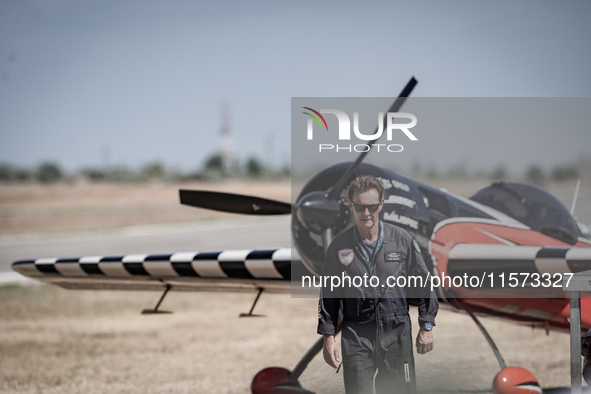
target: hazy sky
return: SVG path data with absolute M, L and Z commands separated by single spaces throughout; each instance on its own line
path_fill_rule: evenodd
M 591 2 L 585 1 L 349 1 L 325 2 L 263 1 L 241 2 L 145 1 L 0 0 L 0 161 L 31 167 L 45 160 L 57 161 L 70 170 L 105 164 L 136 166 L 156 160 L 184 170 L 197 169 L 208 155 L 220 149 L 221 108 L 225 99 L 230 105 L 234 148 L 239 160 L 255 154 L 273 165 L 290 164 L 290 97 L 315 97 L 396 96 L 412 74 L 420 81 L 412 96 L 422 97 L 591 97 Z M 450 166 L 457 163 L 457 156 L 441 155 L 431 159 L 435 165 Z M 535 148 L 522 152 L 531 161 L 552 162 L 552 157 L 537 158 Z M 591 140 L 583 138 L 573 157 L 588 151 Z M 499 155 L 481 156 L 482 165 L 494 165 Z

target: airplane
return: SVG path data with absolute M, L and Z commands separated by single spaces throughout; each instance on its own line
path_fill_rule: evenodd
M 399 226 L 409 232 L 419 245 L 432 279 L 440 280 L 436 290 L 441 303 L 468 313 L 488 341 L 502 370 L 507 366 L 493 341 L 477 318 L 476 313 L 495 316 L 520 324 L 542 327 L 547 330 L 569 331 L 569 299 L 562 290 L 563 276 L 591 269 L 591 231 L 552 195 L 539 187 L 521 182 L 496 182 L 467 198 L 461 197 L 380 167 L 362 162 L 368 152 L 362 152 L 355 162 L 336 164 L 320 172 L 308 181 L 293 204 L 254 196 L 198 190 L 179 190 L 181 204 L 233 213 L 255 215 L 292 215 L 291 228 L 295 250 L 289 247 L 261 250 L 230 250 L 210 252 L 182 252 L 162 254 L 138 254 L 119 256 L 89 256 L 77 258 L 44 258 L 17 261 L 11 266 L 14 270 L 33 279 L 71 289 L 161 290 L 163 294 L 153 309 L 147 309 L 142 313 L 165 313 L 158 308 L 169 290 L 212 291 L 244 291 L 257 293 L 250 312 L 242 316 L 251 316 L 262 293 L 290 293 L 308 276 L 317 278 L 322 275 L 325 250 L 333 237 L 355 223 L 347 205 L 346 186 L 357 175 L 371 175 L 379 179 L 384 187 L 384 207 L 380 215 L 381 220 Z M 309 363 L 322 348 L 321 337 L 291 371 L 283 368 L 265 368 L 254 377 L 251 386 L 253 394 L 309 392 L 297 380 Z M 591 328 L 591 300 L 583 298 L 581 302 L 581 321 L 582 333 Z M 389 110 L 393 113 L 402 106 L 417 82 L 412 78 Z M 478 278 L 478 284 L 467 281 L 453 282 L 452 278 Z

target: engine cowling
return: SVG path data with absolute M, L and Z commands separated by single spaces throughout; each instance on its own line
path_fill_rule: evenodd
M 324 261 L 324 250 L 326 241 L 323 237 L 323 232 L 329 229 L 333 235 L 337 235 L 347 228 L 354 219 L 350 214 L 347 202 L 346 189 L 341 190 L 336 198 L 329 197 L 330 190 L 345 173 L 352 163 L 341 163 L 330 167 L 316 175 L 305 185 L 297 199 L 292 217 L 292 232 L 296 248 L 303 263 L 309 270 L 317 275 L 321 275 Z M 387 171 L 379 167 L 363 163 L 350 175 L 350 179 L 354 179 L 358 175 L 371 175 L 384 178 L 391 178 Z

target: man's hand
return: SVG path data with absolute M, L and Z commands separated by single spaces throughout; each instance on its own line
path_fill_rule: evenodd
M 333 335 L 324 335 L 323 356 L 326 363 L 336 369 L 340 362 L 339 353 L 335 338 Z
M 416 340 L 417 353 L 422 354 L 427 353 L 433 349 L 434 345 L 433 332 L 421 328 L 418 333 Z

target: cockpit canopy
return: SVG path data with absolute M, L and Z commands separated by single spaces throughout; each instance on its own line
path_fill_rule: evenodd
M 478 192 L 469 198 L 477 202 L 495 209 L 517 220 L 535 230 L 570 244 L 575 244 L 579 234 L 579 230 L 575 220 L 566 208 L 553 196 L 537 186 L 516 182 L 498 182 Z

